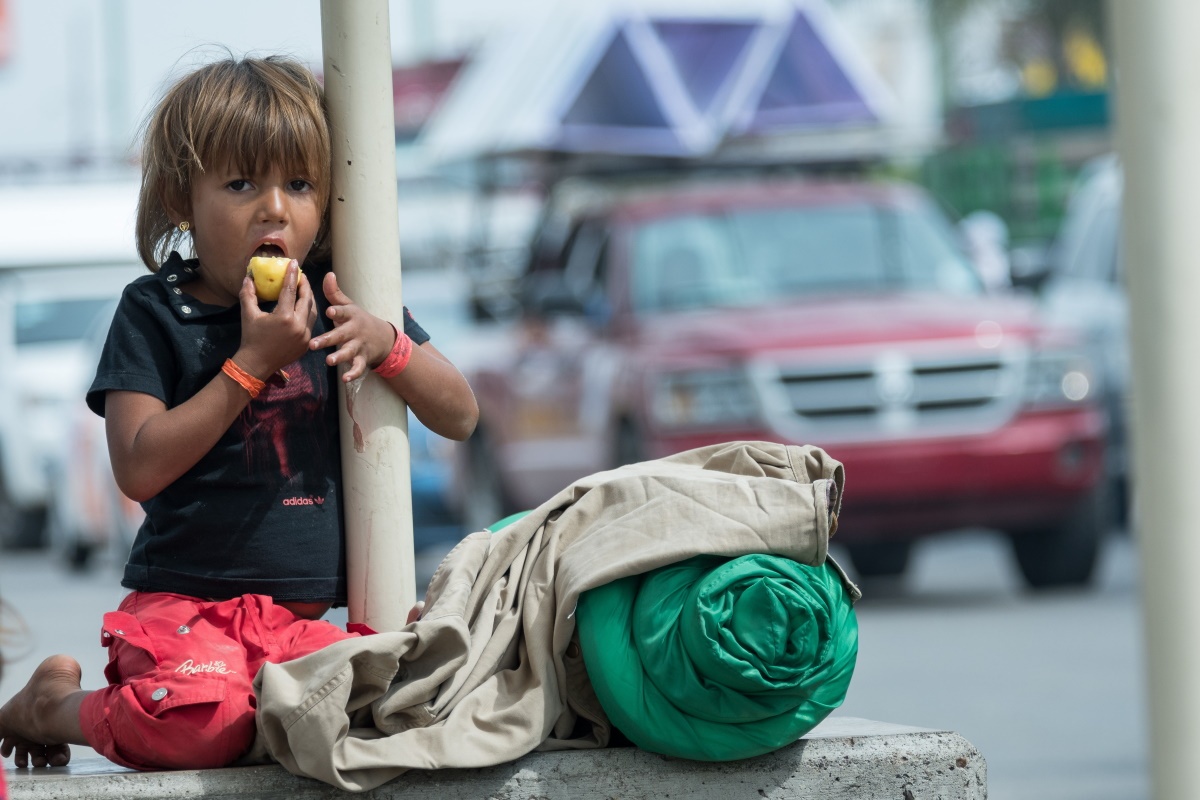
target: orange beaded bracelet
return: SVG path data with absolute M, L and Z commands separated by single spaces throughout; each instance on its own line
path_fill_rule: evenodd
M 248 392 L 252 400 L 258 396 L 266 385 L 264 381 L 258 379 L 238 366 L 232 359 L 226 359 L 222 367 L 222 372 L 228 376 Z

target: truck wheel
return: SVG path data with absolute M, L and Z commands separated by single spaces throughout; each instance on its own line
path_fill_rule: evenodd
M 16 549 L 20 526 L 18 520 L 19 510 L 12 502 L 5 491 L 3 485 L 3 475 L 0 475 L 0 547 L 7 549 Z
M 1011 534 L 1011 541 L 1018 566 L 1027 584 L 1035 589 L 1086 585 L 1092 579 L 1100 545 L 1112 522 L 1112 512 L 1106 481 L 1101 481 L 1077 505 L 1067 517 L 1055 524 Z
M 505 517 L 509 511 L 498 469 L 479 431 L 468 441 L 467 483 L 462 502 L 462 524 L 468 533 L 482 530 Z
M 643 439 L 637 427 L 632 421 L 624 420 L 618 425 L 614 447 L 614 457 L 617 467 L 641 462 L 645 460 L 645 447 Z
M 86 572 L 92 564 L 92 556 L 95 548 L 93 544 L 85 539 L 76 531 L 72 530 L 72 526 L 68 520 L 68 515 L 64 513 L 64 506 L 71 501 L 62 495 L 62 489 L 55 489 L 50 499 L 46 527 L 47 535 L 52 551 L 59 555 L 68 569 L 77 572 Z M 56 481 L 55 486 L 62 486 L 61 481 Z
M 878 542 L 857 543 L 847 545 L 851 562 L 860 577 L 868 578 L 899 577 L 906 571 L 911 552 L 911 541 L 882 541 Z
M 46 527 L 47 513 L 45 508 L 39 508 L 22 510 L 0 500 L 0 544 L 4 549 L 17 550 L 33 550 L 43 548 L 46 544 Z
M 13 502 L 6 489 L 7 484 L 2 473 L 0 473 L 0 549 L 25 550 L 41 549 L 47 545 L 47 512 L 45 508 L 22 509 Z
M 79 538 L 67 545 L 63 556 L 67 567 L 72 571 L 80 573 L 88 572 L 94 565 L 94 557 L 96 546 Z
M 1111 479 L 1111 485 L 1113 512 L 1113 523 L 1123 530 L 1128 531 L 1131 521 L 1132 490 L 1127 476 L 1115 476 Z

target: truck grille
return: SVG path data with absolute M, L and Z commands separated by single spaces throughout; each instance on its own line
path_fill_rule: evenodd
M 920 354 L 893 351 L 839 363 L 783 363 L 767 374 L 759 373 L 766 396 L 765 409 L 773 424 L 807 439 L 823 441 L 865 439 L 893 436 L 942 435 L 982 431 L 1000 425 L 1013 414 L 1020 395 L 1019 360 L 1014 353 Z

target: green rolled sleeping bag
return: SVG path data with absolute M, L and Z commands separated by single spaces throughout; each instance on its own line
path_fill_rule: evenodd
M 813 568 L 779 556 L 754 554 L 732 559 L 702 555 L 640 575 L 628 577 L 583 593 L 577 605 L 577 628 L 586 668 L 601 705 L 616 728 L 642 749 L 666 755 L 704 761 L 727 761 L 765 754 L 798 740 L 843 702 L 856 662 L 858 634 L 853 605 L 837 571 L 827 564 Z

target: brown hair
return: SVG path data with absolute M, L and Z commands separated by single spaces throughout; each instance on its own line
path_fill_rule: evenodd
M 194 178 L 211 166 L 231 163 L 248 175 L 275 164 L 310 180 L 321 198 L 323 221 L 310 257 L 325 255 L 329 250 L 330 136 L 322 89 L 308 68 L 285 56 L 237 59 L 231 56 L 196 69 L 170 87 L 149 120 L 143 134 L 142 177 L 136 224 L 137 250 L 152 273 L 185 238 L 169 219 L 168 208 L 185 209 Z

